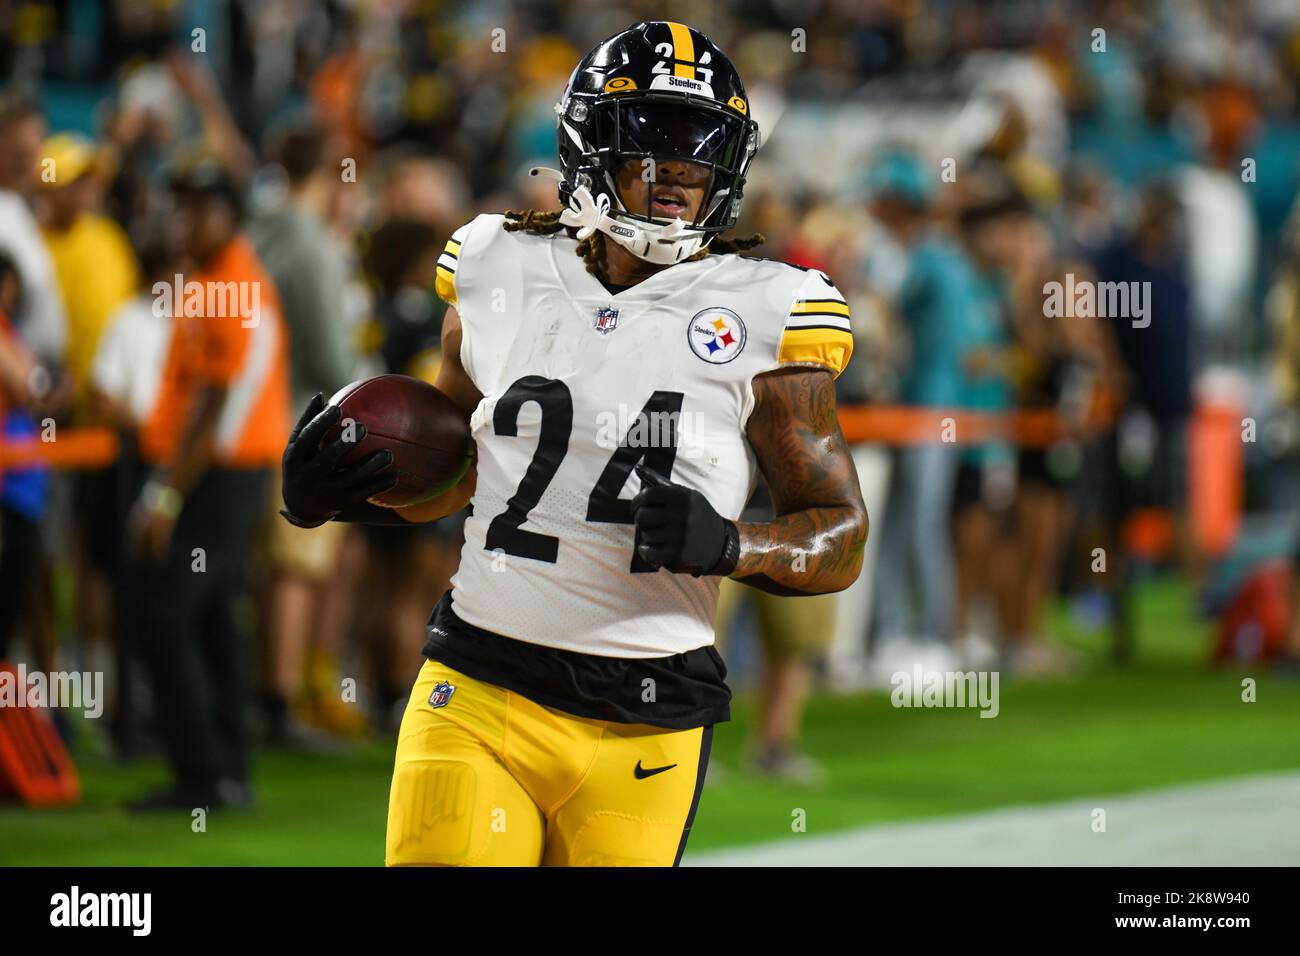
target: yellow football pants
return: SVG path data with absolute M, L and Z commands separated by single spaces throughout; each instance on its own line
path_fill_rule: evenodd
M 676 730 L 578 717 L 538 704 L 514 692 L 469 677 L 436 661 L 426 661 L 414 686 L 399 732 L 388 814 L 386 857 L 387 865 L 570 866 L 672 866 L 679 861 L 697 806 L 713 728 Z

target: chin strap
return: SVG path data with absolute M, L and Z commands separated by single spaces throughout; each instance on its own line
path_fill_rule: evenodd
M 559 218 L 562 225 L 577 228 L 577 239 L 582 240 L 594 234 L 608 217 L 609 199 L 603 192 L 598 201 L 586 186 L 580 186 L 571 193 L 568 208 L 562 211 Z M 564 176 L 561 171 L 546 167 L 534 167 L 529 170 L 531 176 L 538 176 L 558 182 L 564 182 Z
M 641 258 L 659 264 L 671 264 L 693 255 L 703 244 L 703 236 L 681 219 L 673 219 L 670 223 L 662 225 L 615 219 L 609 215 L 610 201 L 606 192 L 595 198 L 586 185 L 579 185 L 571 191 L 569 207 L 561 212 L 559 219 L 563 225 L 576 228 L 578 240 L 583 240 L 600 230 Z M 564 182 L 562 171 L 546 167 L 532 167 L 529 174 Z M 686 245 L 687 249 L 678 249 L 679 245 Z

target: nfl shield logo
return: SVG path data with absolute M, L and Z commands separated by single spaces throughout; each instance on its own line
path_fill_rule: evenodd
M 617 325 L 619 316 L 619 310 L 612 308 L 603 308 L 596 310 L 594 326 L 595 330 L 603 334 L 607 334 L 615 329 Z
M 443 681 L 435 685 L 429 699 L 429 704 L 434 708 L 439 708 L 445 706 L 449 701 L 455 691 L 455 687 L 451 683 Z

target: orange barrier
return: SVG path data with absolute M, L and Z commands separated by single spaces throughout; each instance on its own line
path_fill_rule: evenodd
M 1008 441 L 1023 447 L 1045 447 L 1075 431 L 1053 410 L 1021 411 L 1003 415 L 952 409 L 887 406 L 845 406 L 838 409 L 841 426 L 847 442 L 901 445 L 946 441 L 960 445 L 996 440 Z M 30 467 L 37 464 L 64 469 L 88 469 L 106 466 L 114 460 L 119 449 L 116 433 L 106 428 L 68 428 L 57 432 L 56 441 L 25 440 L 17 442 L 0 442 L 0 470 Z M 1092 417 L 1090 425 L 1104 424 L 1105 416 Z
M 14 470 L 39 464 L 54 468 L 75 469 L 86 469 L 106 466 L 114 461 L 118 453 L 118 437 L 111 428 L 68 428 L 56 431 L 54 441 L 45 442 L 38 439 L 29 439 L 13 442 L 0 441 L 0 469 Z
M 839 409 L 841 427 L 848 443 L 874 443 L 894 445 L 924 444 L 943 441 L 960 445 L 999 440 L 1025 447 L 1046 447 L 1075 431 L 1053 410 L 1028 410 L 1005 414 L 980 413 L 966 410 L 924 407 L 870 406 L 847 406 Z
M 26 804 L 33 806 L 65 805 L 77 802 L 80 794 L 79 780 L 74 765 L 45 708 L 2 706 L 0 710 L 0 799 L 15 795 Z M 0 661 L 0 672 L 16 682 L 20 676 L 16 666 Z

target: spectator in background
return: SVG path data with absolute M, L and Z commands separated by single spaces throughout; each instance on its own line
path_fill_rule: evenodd
M 0 662 L 8 658 L 16 629 L 27 608 L 31 578 L 38 565 L 39 539 L 36 518 L 40 514 L 32 506 L 33 489 L 40 494 L 44 473 L 25 470 L 0 471 Z M 22 295 L 19 268 L 6 252 L 0 250 L 0 423 L 23 422 L 25 409 L 35 405 L 37 398 L 33 386 L 40 374 L 40 367 L 9 320 Z M 8 438 L 11 429 L 3 428 L 0 437 Z
M 1192 357 L 1193 305 L 1185 231 L 1179 200 L 1168 182 L 1154 181 L 1143 187 L 1135 225 L 1105 249 L 1095 263 L 1099 281 L 1133 283 L 1147 290 L 1148 326 L 1138 327 L 1122 318 L 1109 324 L 1116 338 L 1124 403 L 1114 438 L 1112 474 L 1116 484 L 1116 519 L 1122 554 L 1127 557 L 1136 542 L 1128 533 L 1144 528 L 1156 528 L 1157 533 L 1141 537 L 1177 539 L 1188 551 L 1190 539 L 1185 523 L 1187 467 L 1186 424 L 1192 410 Z M 1133 640 L 1133 562 L 1126 559 L 1110 571 L 1118 582 L 1116 625 L 1118 655 L 1129 654 Z M 1173 528 L 1166 534 L 1157 523 L 1161 514 L 1173 517 Z
M 932 175 L 910 152 L 887 152 L 878 157 L 870 170 L 871 212 L 906 258 L 901 281 L 893 304 L 910 341 L 910 353 L 901 377 L 899 400 L 903 405 L 936 410 L 932 439 L 893 450 L 891 490 L 883 522 L 875 611 L 880 660 L 888 670 L 896 657 L 905 667 L 920 654 L 933 669 L 945 670 L 952 653 L 949 646 L 954 634 L 954 576 L 950 517 L 959 458 L 954 444 L 943 440 L 941 414 L 958 406 L 962 398 L 963 367 L 971 325 L 970 311 L 979 294 L 970 263 L 960 248 L 929 226 Z M 913 595 L 919 600 L 916 614 L 910 606 Z
M 1266 303 L 1271 329 L 1274 350 L 1272 376 L 1279 404 L 1293 415 L 1300 413 L 1300 206 L 1292 210 L 1286 231 L 1282 262 L 1271 286 Z M 1292 556 L 1291 608 L 1288 634 L 1276 665 L 1279 670 L 1292 675 L 1300 675 L 1300 542 Z M 1289 505 L 1295 502 L 1295 471 L 1293 467 L 1280 477 L 1291 492 L 1286 500 Z
M 37 435 L 37 408 L 52 414 L 61 410 L 69 384 L 61 369 L 66 333 L 63 303 L 49 255 L 32 212 L 31 202 L 35 187 L 45 123 L 34 101 L 15 93 L 0 94 L 0 242 L 0 254 L 5 254 L 16 272 L 10 282 L 18 297 L 8 306 L 9 322 L 22 348 L 36 363 L 28 383 L 26 401 L 9 406 L 0 422 L 0 439 L 30 439 Z M 44 534 L 58 514 L 51 507 L 51 476 L 49 467 L 35 466 L 8 473 L 0 496 L 0 508 L 4 515 L 5 548 L 18 580 L 15 603 L 6 610 L 0 625 L 11 633 L 24 619 L 30 622 L 36 660 L 47 670 L 53 670 L 56 642 L 48 549 Z M 8 643 L 8 633 L 0 641 Z
M 63 357 L 67 336 L 64 308 L 52 263 L 32 212 L 31 201 L 37 180 L 45 122 L 35 102 L 17 93 L 0 93 L 0 142 L 5 146 L 0 152 L 0 251 L 7 252 L 17 267 L 22 296 L 13 311 L 11 322 L 38 359 L 47 363 L 58 363 Z
M 1048 281 L 1064 281 L 1068 272 L 1088 281 L 1092 278 L 1085 264 L 1065 262 L 1055 256 L 1052 239 L 1044 225 L 1031 216 L 1014 216 L 1000 255 L 1014 291 L 1012 313 L 1016 329 L 1016 404 L 1025 413 L 1050 413 L 1050 419 L 1065 429 L 1050 441 L 1023 442 L 1018 452 L 1018 486 L 1014 506 L 1014 534 L 1005 567 L 1005 631 L 1001 665 L 1009 670 L 1041 675 L 1067 671 L 1072 665 L 1071 656 L 1044 640 L 1044 615 L 1060 581 L 1062 558 L 1077 518 L 1073 492 L 1082 468 L 1085 443 L 1090 437 L 1087 419 L 1104 376 L 1099 320 L 1094 316 L 1045 314 L 1043 289 Z
M 338 165 L 328 156 L 324 133 L 313 122 L 296 122 L 279 133 L 270 152 L 284 175 L 288 190 L 284 201 L 251 222 L 248 233 L 279 292 L 287 334 L 292 409 L 303 409 L 318 391 L 328 397 L 351 380 L 356 358 L 345 319 L 346 285 L 352 271 L 348 253 L 329 228 L 328 213 L 342 184 Z M 349 526 L 331 522 L 312 530 L 297 527 L 281 519 L 277 471 L 265 521 L 265 554 L 269 567 L 262 599 L 261 620 L 265 661 L 262 698 L 266 741 L 274 745 L 311 746 L 320 742 L 301 726 L 292 711 L 296 705 L 320 710 L 339 703 L 337 648 L 314 648 L 312 671 L 322 676 L 309 684 L 317 690 L 328 686 L 334 693 L 304 695 L 309 650 L 314 636 L 323 633 L 321 617 Z
M 116 222 L 98 211 L 103 192 L 96 144 L 72 133 L 48 137 L 41 146 L 40 202 L 43 234 L 64 304 L 68 331 L 65 361 L 72 383 L 72 425 L 94 424 L 90 408 L 89 372 L 98 343 L 113 313 L 134 294 L 139 282 L 137 263 L 125 233 Z M 84 650 L 100 650 L 107 646 L 112 610 L 111 579 L 117 566 L 115 472 L 111 465 L 70 474 L 74 519 L 70 528 L 76 571 L 76 608 L 79 639 Z
M 133 803 L 136 810 L 186 810 L 247 805 L 251 801 L 246 714 L 250 693 L 249 655 L 236 610 L 246 591 L 247 556 L 290 426 L 286 340 L 275 286 L 240 229 L 241 194 L 230 171 L 211 154 L 194 154 L 177 165 L 170 180 L 176 198 L 173 222 L 178 248 L 191 268 L 184 275 L 188 289 L 171 302 L 173 329 L 157 399 L 141 431 L 141 455 L 151 472 L 132 509 L 131 532 L 134 554 L 129 595 L 137 610 L 142 654 L 151 676 L 161 732 L 175 782 Z
M 384 168 L 379 189 L 377 218 L 381 223 L 393 220 L 419 220 L 450 233 L 469 206 L 470 196 L 464 178 L 453 164 L 444 158 L 418 155 L 402 149 L 395 149 L 384 157 Z M 554 206 L 553 191 L 548 204 Z
M 833 593 L 793 597 L 771 594 L 726 578 L 721 581 L 715 631 L 719 652 L 728 653 L 725 644 L 731 622 L 745 602 L 753 605 L 762 659 L 756 722 L 751 743 L 750 764 L 753 771 L 761 776 L 807 785 L 815 785 L 825 780 L 825 768 L 799 748 L 803 718 L 812 675 L 812 664 L 827 653 L 835 636 L 837 600 Z M 767 484 L 761 478 L 739 521 L 772 521 L 775 513 Z M 716 782 L 718 774 L 712 763 L 708 772 L 709 779 Z
M 16 264 L 6 253 L 0 252 L 0 419 L 7 405 L 25 405 L 34 403 L 35 397 L 32 393 L 33 375 L 37 373 L 38 366 L 12 325 L 10 317 L 21 295 L 21 288 Z
M 101 503 L 106 512 L 98 518 L 105 526 L 106 549 L 113 557 L 110 579 L 114 595 L 112 635 L 115 661 L 110 733 L 119 754 L 128 757 L 138 753 L 144 713 L 137 676 L 141 665 L 134 605 L 120 596 L 130 593 L 126 574 L 126 520 L 133 499 L 146 478 L 139 454 L 139 431 L 157 402 L 173 326 L 171 316 L 159 309 L 155 283 L 171 286 L 180 266 L 160 224 L 144 228 L 138 251 L 144 282 L 139 291 L 110 317 L 92 360 L 89 385 L 91 413 L 96 421 L 114 429 L 118 437 L 118 455 L 108 473 L 106 493 Z
M 968 664 L 981 667 L 992 662 L 1004 632 L 1007 595 L 1006 565 L 1011 559 L 1011 507 L 1016 493 L 1016 452 L 1007 435 L 962 447 L 956 482 L 953 523 L 956 563 L 957 623 L 962 640 L 962 653 Z M 1010 278 L 1005 270 L 1017 218 L 1024 213 L 1024 204 L 1009 183 L 993 173 L 982 179 L 967 176 L 977 184 L 960 212 L 960 235 L 975 270 L 976 296 L 971 303 L 970 347 L 962 371 L 962 407 L 986 414 L 1003 416 L 1012 410 L 1011 366 L 1012 346 L 1011 312 L 1013 307 Z
M 163 286 L 172 287 L 180 267 L 176 252 L 160 224 L 154 224 L 137 248 L 143 280 L 135 295 L 119 306 L 109 318 L 95 351 L 91 365 L 89 382 L 90 404 L 96 419 L 118 430 L 133 448 L 138 443 L 138 432 L 149 416 L 156 403 L 173 327 L 171 316 L 159 307 L 159 291 Z
M 43 235 L 64 304 L 68 337 L 65 359 L 67 369 L 73 378 L 74 420 L 85 421 L 90 366 L 101 336 L 112 314 L 134 294 L 140 282 L 132 247 L 120 225 L 98 211 L 103 192 L 96 144 L 75 134 L 60 134 L 47 138 L 41 145 L 42 164 L 48 164 L 41 176 L 39 193 Z
M 375 680 L 379 722 L 385 726 L 399 722 L 407 688 L 418 670 L 429 609 L 447 589 L 459 562 L 465 516 L 463 511 L 435 522 L 406 526 L 364 525 L 370 558 L 359 588 L 366 600 L 359 602 L 358 628 L 363 645 L 375 655 Z M 372 237 L 364 265 L 377 291 L 372 337 L 377 343 L 383 372 L 409 375 L 433 382 L 441 361 L 441 329 L 446 306 L 433 292 L 434 269 L 446 235 L 422 220 L 398 219 L 383 224 Z
M 1136 222 L 1132 229 L 1112 242 L 1095 261 L 1097 279 L 1103 282 L 1149 283 L 1148 326 L 1121 319 L 1111 322 L 1123 367 L 1127 404 L 1119 435 L 1125 458 L 1119 473 L 1136 476 L 1128 495 L 1130 507 L 1158 504 L 1180 510 L 1185 501 L 1185 426 L 1192 409 L 1192 302 L 1186 241 L 1179 200 L 1168 184 L 1156 180 L 1142 189 Z
M 1252 299 L 1256 292 L 1256 274 L 1260 257 L 1259 224 L 1251 196 L 1259 187 L 1245 179 L 1242 159 L 1248 155 L 1261 117 L 1257 94 L 1241 81 L 1239 72 L 1223 64 L 1215 64 L 1183 106 L 1201 127 L 1199 162 L 1181 167 L 1162 187 L 1174 193 L 1187 255 L 1187 279 L 1192 315 L 1202 354 L 1213 360 L 1240 354 L 1250 345 Z

